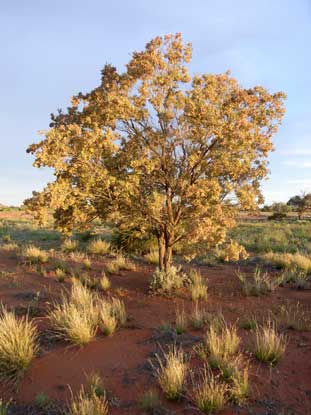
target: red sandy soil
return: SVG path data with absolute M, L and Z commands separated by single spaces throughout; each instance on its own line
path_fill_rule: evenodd
M 51 271 L 44 277 L 39 275 L 34 269 L 21 264 L 14 253 L 0 250 L 0 302 L 11 308 L 16 307 L 20 310 L 28 305 L 33 295 L 40 291 L 38 314 L 34 319 L 40 331 L 41 351 L 25 375 L 16 386 L 0 384 L 0 398 L 13 398 L 19 405 L 31 405 L 36 395 L 41 392 L 58 401 L 64 403 L 86 383 L 86 376 L 95 371 L 101 375 L 109 392 L 110 406 L 109 414 L 143 414 L 138 403 L 144 392 L 151 388 L 158 389 L 149 360 L 175 341 L 189 352 L 203 337 L 206 330 L 188 331 L 184 335 L 176 336 L 173 331 L 160 331 L 159 326 L 164 322 L 174 324 L 176 305 L 182 306 L 190 312 L 192 305 L 187 291 L 181 291 L 177 297 L 171 298 L 149 295 L 148 286 L 153 267 L 142 263 L 138 265 L 136 272 L 122 271 L 117 275 L 111 276 L 113 295 L 121 296 L 125 303 L 128 316 L 128 323 L 111 337 L 98 336 L 93 342 L 81 349 L 60 341 L 49 338 L 49 325 L 45 315 L 53 300 L 57 299 L 62 289 L 70 287 L 70 283 L 58 283 Z M 288 344 L 285 355 L 279 363 L 273 368 L 257 362 L 252 355 L 254 333 L 244 329 L 238 329 L 242 339 L 242 350 L 250 358 L 252 394 L 244 408 L 229 406 L 220 414 L 249 414 L 268 415 L 311 414 L 311 332 L 300 332 L 289 330 L 283 330 L 288 337 Z M 232 323 L 255 314 L 260 318 L 266 317 L 269 310 L 275 310 L 287 301 L 294 304 L 298 301 L 309 310 L 311 306 L 311 290 L 296 290 L 290 287 L 280 287 L 271 295 L 256 297 L 244 297 L 241 292 L 238 281 L 234 274 L 238 265 L 221 265 L 212 267 L 203 266 L 199 267 L 203 276 L 208 278 L 209 292 L 206 308 L 211 312 L 222 311 L 227 321 Z M 165 409 L 158 413 L 186 414 L 194 414 L 199 412 L 192 406 L 190 398 L 176 403 L 168 403 L 159 390 Z M 99 276 L 104 267 L 105 259 L 100 261 L 94 258 L 90 274 Z M 203 365 L 192 353 L 191 366 L 196 369 Z M 246 272 L 252 272 L 253 265 L 239 267 Z M 12 273 L 6 277 L 2 271 Z M 24 413 L 43 413 L 25 411 Z M 188 390 L 191 391 L 191 381 Z

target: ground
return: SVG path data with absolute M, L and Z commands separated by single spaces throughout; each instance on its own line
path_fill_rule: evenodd
M 46 316 L 53 303 L 58 300 L 61 291 L 70 288 L 70 278 L 62 283 L 57 281 L 50 261 L 42 267 L 29 266 L 23 263 L 18 253 L 0 248 L 0 286 L 1 302 L 21 315 L 29 312 L 40 331 L 40 353 L 34 360 L 23 378 L 15 384 L 0 383 L 0 397 L 4 400 L 12 399 L 12 414 L 53 414 L 71 398 L 86 381 L 88 375 L 95 371 L 101 375 L 107 388 L 110 405 L 110 415 L 143 414 L 138 404 L 144 392 L 151 388 L 158 389 L 162 400 L 162 409 L 156 413 L 171 414 L 194 414 L 198 412 L 191 401 L 191 379 L 188 380 L 188 395 L 178 403 L 169 403 L 161 393 L 152 366 L 155 355 L 175 343 L 187 351 L 193 370 L 197 370 L 203 363 L 192 350 L 203 338 L 207 328 L 196 330 L 189 329 L 183 334 L 177 336 L 174 326 L 177 305 L 190 313 L 193 307 L 188 290 L 181 289 L 175 298 L 149 294 L 149 283 L 154 267 L 141 260 L 136 260 L 136 271 L 121 271 L 110 276 L 112 287 L 110 293 L 124 300 L 128 316 L 128 322 L 111 337 L 97 336 L 93 342 L 80 348 L 56 339 L 51 335 L 50 326 Z M 222 312 L 227 322 L 237 324 L 242 341 L 242 351 L 250 362 L 251 396 L 243 407 L 229 405 L 220 414 L 297 415 L 311 414 L 311 332 L 289 330 L 281 325 L 280 329 L 287 337 L 288 341 L 285 354 L 279 363 L 273 367 L 259 362 L 253 357 L 254 343 L 254 332 L 241 327 L 244 320 L 254 315 L 261 321 L 267 318 L 270 312 L 277 315 L 280 305 L 300 303 L 305 309 L 311 311 L 311 287 L 300 291 L 290 286 L 278 287 L 273 293 L 256 297 L 244 297 L 235 272 L 239 269 L 250 275 L 258 262 L 254 259 L 246 263 L 234 264 L 196 265 L 208 283 L 208 299 L 200 304 L 213 314 Z M 90 274 L 98 279 L 108 260 L 109 256 L 93 256 Z M 33 403 L 40 392 L 57 402 L 56 407 L 41 409 Z M 269 273 L 274 274 L 280 272 L 268 266 Z M 68 260 L 71 266 L 75 266 L 74 261 Z

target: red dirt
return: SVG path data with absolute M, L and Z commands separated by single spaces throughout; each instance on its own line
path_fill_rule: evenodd
M 153 267 L 141 264 L 135 272 L 122 271 L 119 275 L 111 276 L 113 294 L 122 296 L 129 318 L 126 327 L 120 329 L 111 337 L 98 336 L 95 341 L 82 348 L 73 347 L 60 341 L 50 342 L 42 335 L 42 350 L 17 386 L 0 385 L 0 397 L 7 399 L 12 397 L 19 403 L 31 403 L 39 392 L 43 392 L 52 398 L 63 402 L 69 400 L 72 392 L 76 393 L 85 382 L 87 374 L 95 371 L 102 375 L 113 404 L 109 413 L 113 414 L 142 414 L 137 403 L 145 391 L 152 387 L 158 388 L 148 361 L 154 352 L 159 352 L 159 343 L 164 349 L 168 343 L 161 332 L 156 330 L 162 322 L 174 323 L 176 304 L 183 305 L 187 311 L 191 310 L 192 304 L 186 291 L 182 291 L 178 297 L 172 299 L 148 294 L 148 283 Z M 239 329 L 243 342 L 243 349 L 250 357 L 252 395 L 244 409 L 229 406 L 222 414 L 311 414 L 311 332 L 285 331 L 289 341 L 284 358 L 274 367 L 270 368 L 266 365 L 258 363 L 251 354 L 253 335 L 250 331 Z M 230 265 L 224 265 L 215 267 L 200 266 L 201 275 L 208 277 L 209 285 L 209 296 L 206 306 L 210 312 L 222 311 L 227 321 L 234 322 L 255 313 L 259 316 L 267 316 L 268 311 L 288 301 L 294 304 L 298 301 L 307 308 L 311 309 L 311 290 L 299 291 L 289 287 L 280 287 L 271 295 L 256 297 L 245 297 L 241 295 L 237 278 L 233 275 L 238 266 Z M 32 294 L 41 291 L 38 305 L 39 317 L 34 317 L 41 332 L 45 333 L 49 327 L 45 315 L 50 304 L 69 283 L 62 284 L 56 281 L 51 271 L 45 278 L 25 265 L 19 265 L 16 256 L 10 252 L 0 251 L 0 271 L 14 273 L 7 276 L 3 274 L 0 279 L 0 301 L 9 307 L 26 307 Z M 198 412 L 187 400 L 171 404 L 162 396 L 164 406 L 175 413 L 193 414 Z M 190 351 L 192 347 L 205 334 L 203 329 L 198 331 L 192 331 L 177 337 L 185 350 Z M 91 275 L 99 276 L 105 261 L 93 260 Z M 193 368 L 203 364 L 192 357 Z M 252 271 L 252 266 L 244 267 L 246 272 Z

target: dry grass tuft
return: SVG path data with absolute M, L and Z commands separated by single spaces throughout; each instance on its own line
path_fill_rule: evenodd
M 279 268 L 286 269 L 295 269 L 303 271 L 310 273 L 311 271 L 311 258 L 307 256 L 297 253 L 293 254 L 289 253 L 278 253 L 270 252 L 264 255 L 263 254 L 263 259 L 267 262 L 272 264 Z
M 140 400 L 139 403 L 140 408 L 146 411 L 152 412 L 159 408 L 161 405 L 161 403 L 158 392 L 155 390 L 151 389 L 147 391 L 146 391 Z
M 157 250 L 151 250 L 150 252 L 144 255 L 144 258 L 150 263 L 156 265 L 159 263 L 159 254 Z
M 17 318 L 15 314 L 6 310 L 2 305 L 0 311 L 0 378 L 14 380 L 21 376 L 29 366 L 32 360 L 38 352 L 37 337 L 37 332 L 35 326 L 27 319 L 29 317 Z
M 255 355 L 259 361 L 272 364 L 273 365 L 277 363 L 281 358 L 285 352 L 286 346 L 287 341 L 285 336 L 277 333 L 276 326 L 270 319 L 266 324 L 258 327 L 255 333 Z
M 298 302 L 295 304 L 285 304 L 280 307 L 280 312 L 278 318 L 279 322 L 284 325 L 288 329 L 300 331 L 311 331 L 311 312 L 303 309 L 302 305 Z
M 188 365 L 185 359 L 185 355 L 182 349 L 177 349 L 176 346 L 173 346 L 164 354 L 162 360 L 158 355 L 157 358 L 159 367 L 155 369 L 155 372 L 160 386 L 167 398 L 171 400 L 175 400 L 180 399 L 182 395 L 184 390 L 186 378 L 188 367 Z
M 111 283 L 109 279 L 105 274 L 106 273 L 102 273 L 102 276 L 99 282 L 100 288 L 105 292 L 109 290 L 111 286 Z
M 196 302 L 200 300 L 207 300 L 208 295 L 207 292 L 208 288 L 207 284 L 205 280 L 203 280 L 202 276 L 199 271 L 191 269 L 189 277 L 191 282 L 189 286 L 189 290 L 190 292 L 192 301 Z
M 35 264 L 46 263 L 48 260 L 48 254 L 44 251 L 32 245 L 27 245 L 22 251 L 22 255 L 26 263 Z
M 251 295 L 252 296 L 257 296 L 266 294 L 271 292 L 275 290 L 278 286 L 282 284 L 283 280 L 283 277 L 277 278 L 272 278 L 268 273 L 264 272 L 257 266 L 255 270 L 250 278 L 246 278 L 245 274 L 240 271 L 236 272 L 236 275 L 240 281 L 242 286 L 243 293 L 247 296 Z
M 89 395 L 85 392 L 83 387 L 80 392 L 76 398 L 73 398 L 69 409 L 69 415 L 108 415 L 108 403 L 106 397 L 99 397 L 94 393 Z
M 71 291 L 70 296 L 62 295 L 62 303 L 54 305 L 54 309 L 49 314 L 49 318 L 54 328 L 57 332 L 59 336 L 77 345 L 84 345 L 90 342 L 96 335 L 98 315 L 95 302 L 95 298 L 89 290 L 81 284 L 78 280 L 74 280 Z
M 177 307 L 175 312 L 176 314 L 175 325 L 177 334 L 181 334 L 185 332 L 188 326 L 188 321 L 184 308 L 180 309 L 181 308 Z
M 62 243 L 61 248 L 63 252 L 68 253 L 75 251 L 78 247 L 78 241 L 75 241 L 71 239 L 67 239 Z
M 228 388 L 224 383 L 219 382 L 217 378 L 213 374 L 207 367 L 204 367 L 201 376 L 199 383 L 194 385 L 193 400 L 196 406 L 203 412 L 208 414 L 219 411 L 223 409 L 226 403 L 226 395 Z
M 108 254 L 110 250 L 110 243 L 104 240 L 100 239 L 94 239 L 89 243 L 87 247 L 87 251 L 89 254 L 102 255 Z
M 190 316 L 190 322 L 193 328 L 197 330 L 202 328 L 208 321 L 209 319 L 209 315 L 207 311 L 200 309 L 199 304 L 200 303 L 196 302 L 193 310 Z

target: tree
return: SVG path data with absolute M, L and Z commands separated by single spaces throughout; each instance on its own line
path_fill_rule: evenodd
M 46 207 L 54 209 L 55 227 L 68 234 L 75 228 L 83 228 L 91 224 L 94 219 L 111 220 L 119 226 L 134 227 L 143 233 L 155 235 L 158 241 L 160 269 L 167 270 L 171 266 L 173 245 L 183 241 L 187 253 L 220 243 L 225 240 L 226 229 L 234 224 L 234 219 L 238 206 L 249 210 L 262 201 L 260 182 L 267 174 L 267 157 L 272 148 L 271 136 L 275 133 L 284 113 L 283 101 L 286 96 L 281 92 L 272 94 L 260 86 L 244 89 L 228 73 L 217 75 L 207 74 L 190 76 L 186 65 L 191 61 L 192 46 L 184 43 L 180 34 L 154 38 L 142 52 L 134 52 L 123 74 L 109 64 L 103 68 L 100 85 L 90 92 L 73 97 L 72 104 L 65 113 L 61 111 L 52 116 L 52 122 L 42 141 L 29 147 L 27 151 L 35 155 L 35 167 L 47 166 L 54 169 L 55 181 L 26 201 L 26 205 L 42 221 Z
M 275 212 L 273 213 L 287 214 L 289 211 L 290 213 L 290 205 L 287 204 L 282 202 L 274 202 L 270 207 L 270 211 Z
M 296 210 L 298 215 L 298 219 L 301 220 L 306 212 L 311 209 L 311 193 L 301 192 L 301 196 L 297 195 L 293 197 L 288 200 L 287 205 L 291 206 Z

